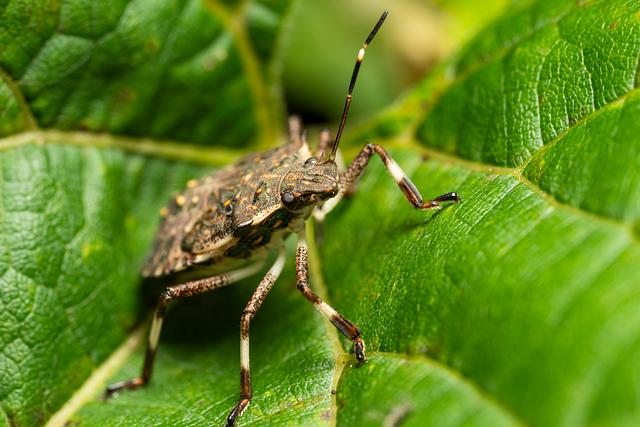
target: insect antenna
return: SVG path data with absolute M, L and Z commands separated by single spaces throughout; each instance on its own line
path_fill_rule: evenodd
M 358 52 L 355 65 L 352 74 L 346 98 L 341 120 L 339 126 L 331 152 L 329 157 L 329 161 L 334 161 L 336 156 L 337 149 L 345 126 L 352 98 L 352 93 L 357 79 L 358 73 L 365 55 L 365 50 L 371 42 L 382 25 L 388 14 L 388 10 L 385 10 L 380 17 L 365 41 L 362 47 Z

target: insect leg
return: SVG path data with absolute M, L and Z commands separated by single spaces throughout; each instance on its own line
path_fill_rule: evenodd
M 261 281 L 251 297 L 244 310 L 241 318 L 240 329 L 240 387 L 241 385 L 240 399 L 227 418 L 227 426 L 234 426 L 236 418 L 242 414 L 250 402 L 252 397 L 252 390 L 250 374 L 249 339 L 249 331 L 250 323 L 255 314 L 262 304 L 264 300 L 282 271 L 285 260 L 285 249 L 281 248 L 277 259 Z
M 296 257 L 296 265 L 297 287 L 306 299 L 312 303 L 316 309 L 332 323 L 341 333 L 354 342 L 354 350 L 358 363 L 361 364 L 366 361 L 365 352 L 365 345 L 360 331 L 354 324 L 339 313 L 314 293 L 310 288 L 308 282 L 308 251 L 304 228 L 298 235 L 298 243 Z
M 187 282 L 179 285 L 167 287 L 165 291 L 161 294 L 158 305 L 153 318 L 149 333 L 143 368 L 140 376 L 132 379 L 115 383 L 108 386 L 105 392 L 105 397 L 109 397 L 121 390 L 126 389 L 135 389 L 146 384 L 149 380 L 151 376 L 160 334 L 167 306 L 172 300 L 179 299 L 202 293 L 222 287 L 238 281 L 254 274 L 258 272 L 263 265 L 259 263 L 238 270 L 223 274 Z
M 407 200 L 416 208 L 421 209 L 440 208 L 442 202 L 460 202 L 459 196 L 454 192 L 445 193 L 431 200 L 424 201 L 419 191 L 399 166 L 381 146 L 376 144 L 366 144 L 357 156 L 356 156 L 347 169 L 340 177 L 341 185 L 341 192 L 352 192 L 357 179 L 362 173 L 374 153 L 378 155 L 382 160 L 386 168 L 404 194 Z

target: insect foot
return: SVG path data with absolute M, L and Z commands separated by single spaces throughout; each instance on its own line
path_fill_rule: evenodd
M 358 364 L 359 367 L 365 363 L 366 363 L 366 359 L 365 355 L 366 347 L 364 342 L 362 338 L 360 337 L 359 337 L 355 339 L 354 346 L 354 350 Z
M 116 395 L 119 391 L 124 390 L 132 390 L 144 385 L 145 381 L 141 378 L 133 378 L 133 379 L 122 381 L 109 385 L 104 392 L 103 399 L 107 400 Z
M 250 399 L 245 398 L 240 400 L 233 409 L 227 419 L 226 426 L 231 427 L 235 426 L 236 419 L 242 414 L 250 403 Z
M 432 200 L 423 203 L 422 209 L 436 208 L 442 208 L 441 203 L 445 202 L 449 202 L 460 203 L 461 201 L 459 195 L 455 192 L 450 192 L 439 196 Z

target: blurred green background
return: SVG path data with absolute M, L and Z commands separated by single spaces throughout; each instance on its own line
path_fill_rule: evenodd
M 442 0 L 438 1 L 408 0 L 385 1 L 379 0 L 355 0 L 347 2 L 336 0 L 302 1 L 294 5 L 282 65 L 284 91 L 289 113 L 301 115 L 307 124 L 318 123 L 335 123 L 339 119 L 356 54 L 362 43 L 383 10 L 388 9 L 390 16 L 367 54 L 356 88 L 351 113 L 352 124 L 383 109 L 412 87 L 434 68 L 510 4 L 516 1 L 502 0 L 477 1 L 473 0 Z

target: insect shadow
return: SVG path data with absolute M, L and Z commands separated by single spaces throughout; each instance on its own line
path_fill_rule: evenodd
M 163 331 L 163 340 L 177 345 L 198 347 L 207 346 L 213 346 L 231 336 L 236 341 L 238 324 L 237 313 L 242 310 L 253 289 L 255 282 L 249 279 L 241 282 L 236 286 L 222 288 L 217 292 L 203 295 L 198 298 L 187 299 L 180 304 L 173 305 L 169 308 L 171 315 L 171 321 L 167 322 Z M 144 323 L 157 302 L 161 290 L 169 283 L 164 279 L 148 278 L 143 280 L 140 289 L 140 300 L 144 302 L 139 305 L 137 324 Z
M 446 209 L 450 209 L 453 206 L 446 206 L 439 210 L 434 212 L 430 215 L 419 218 L 412 218 L 405 221 L 399 222 L 397 224 L 389 225 L 389 231 L 393 232 L 404 231 L 404 232 L 414 230 L 415 228 L 424 226 L 428 225 L 444 212 Z

